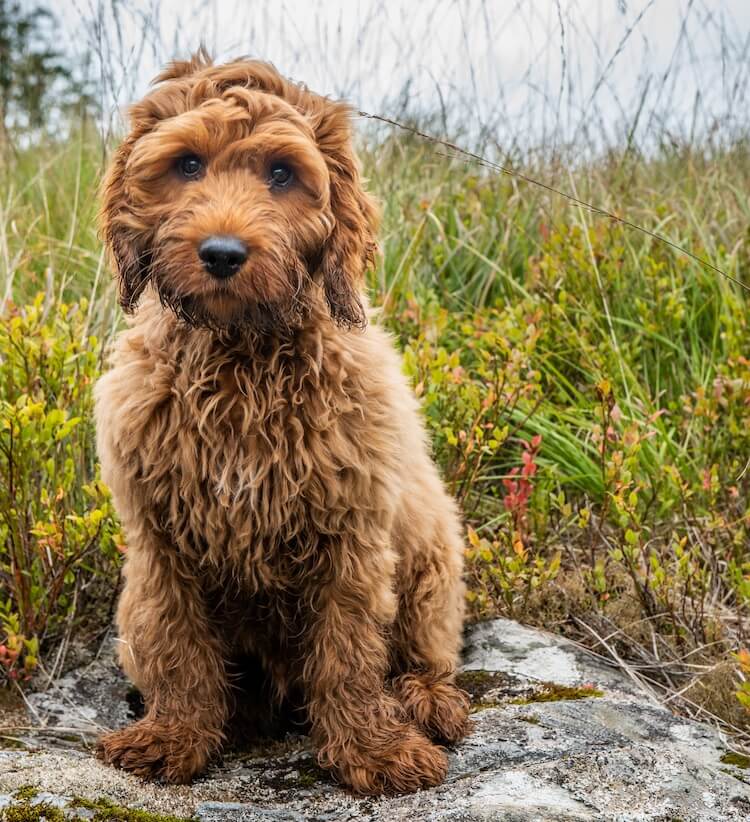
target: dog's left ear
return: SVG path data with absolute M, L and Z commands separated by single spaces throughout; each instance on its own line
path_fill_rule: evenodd
M 319 269 L 326 298 L 333 320 L 346 327 L 366 325 L 365 312 L 359 295 L 367 268 L 373 264 L 377 247 L 378 209 L 374 201 L 364 189 L 357 160 L 352 147 L 351 111 L 346 104 L 324 100 L 322 108 L 317 112 L 308 113 L 313 124 L 317 142 L 327 162 L 330 176 L 331 207 L 335 223 L 322 255 Z

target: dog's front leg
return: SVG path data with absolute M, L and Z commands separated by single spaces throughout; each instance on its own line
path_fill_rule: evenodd
M 406 718 L 402 706 L 385 689 L 388 658 L 385 634 L 395 608 L 392 586 L 392 556 L 389 549 L 373 550 L 373 546 L 347 545 L 340 554 L 334 547 L 332 556 L 348 555 L 351 561 L 332 563 L 326 584 L 317 589 L 311 608 L 313 616 L 304 673 L 313 738 L 321 766 L 332 769 L 341 781 L 360 793 L 408 792 L 439 784 L 445 776 L 447 765 L 445 752 L 431 742 Z
M 118 605 L 119 653 L 123 668 L 143 694 L 148 709 L 144 718 L 122 729 L 107 734 L 99 740 L 98 754 L 106 762 L 125 769 L 145 778 L 158 778 L 175 783 L 184 783 L 203 770 L 212 754 L 218 750 L 223 738 L 222 731 L 227 715 L 227 685 L 221 644 L 207 617 L 201 585 L 177 553 L 152 536 L 129 548 L 125 569 L 126 584 Z

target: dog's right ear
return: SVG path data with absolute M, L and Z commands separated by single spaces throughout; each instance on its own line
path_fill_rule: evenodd
M 127 167 L 130 156 L 138 140 L 152 130 L 162 115 L 159 106 L 148 98 L 130 108 L 131 132 L 116 151 L 102 182 L 100 193 L 101 205 L 99 216 L 100 234 L 108 249 L 113 267 L 117 274 L 119 282 L 120 304 L 125 312 L 132 313 L 150 279 L 151 273 L 150 229 L 142 224 L 134 212 L 129 200 Z M 188 76 L 212 65 L 214 61 L 202 44 L 197 52 L 187 61 L 173 61 L 153 80 L 155 84 Z
M 135 144 L 141 135 L 140 130 L 135 130 L 117 149 L 103 180 L 101 190 L 101 206 L 99 216 L 100 234 L 109 252 L 112 264 L 119 281 L 119 302 L 126 313 L 132 313 L 150 278 L 150 255 L 143 238 L 143 233 L 136 224 L 134 216 L 129 208 L 126 187 L 126 168 L 128 159 Z

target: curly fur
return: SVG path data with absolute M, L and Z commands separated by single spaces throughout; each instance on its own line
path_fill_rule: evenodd
M 468 702 L 452 682 L 460 646 L 464 596 L 459 518 L 431 460 L 417 407 L 388 334 L 366 322 L 360 289 L 375 247 L 377 209 L 364 191 L 351 145 L 349 109 L 283 79 L 270 65 L 250 60 L 215 66 L 201 53 L 189 62 L 172 64 L 149 95 L 132 109 L 132 129 L 115 156 L 103 186 L 102 226 L 119 278 L 122 303 L 133 319 L 117 341 L 111 369 L 95 388 L 98 443 L 104 479 L 110 486 L 128 539 L 124 587 L 118 606 L 121 664 L 146 699 L 145 717 L 99 741 L 103 759 L 145 777 L 184 783 L 203 770 L 244 716 L 259 717 L 286 702 L 303 706 L 321 763 L 357 792 L 410 791 L 442 781 L 447 757 L 437 742 L 455 742 L 468 731 Z M 195 249 L 202 238 L 215 232 L 236 234 L 251 248 L 248 261 L 228 283 L 215 283 L 202 268 Z M 263 169 L 279 155 L 295 168 L 295 185 L 284 193 L 270 191 Z M 179 180 L 174 160 L 187 151 L 203 157 L 207 169 L 200 181 Z M 247 661 L 260 668 L 269 686 L 251 694 L 241 686 Z M 247 710 L 246 700 L 268 700 Z

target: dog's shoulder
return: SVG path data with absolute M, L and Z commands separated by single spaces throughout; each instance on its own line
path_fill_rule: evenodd
M 174 320 L 156 305 L 148 301 L 141 307 L 126 329 L 120 332 L 116 338 L 109 356 L 108 368 L 96 383 L 94 394 L 98 425 L 109 426 L 115 417 L 127 423 L 128 416 L 148 417 L 156 406 L 163 402 L 169 396 L 174 379 L 176 364 L 173 354 Z

